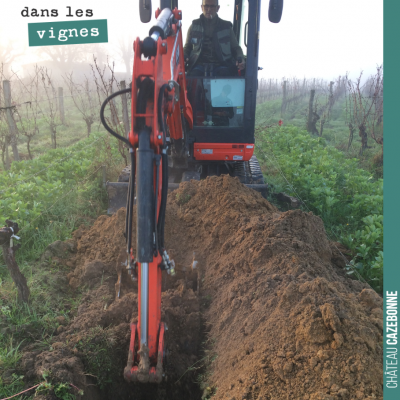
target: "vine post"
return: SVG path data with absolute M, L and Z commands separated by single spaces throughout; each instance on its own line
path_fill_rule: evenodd
M 58 97 L 59 103 L 60 119 L 62 124 L 65 125 L 65 117 L 64 104 L 63 89 L 62 87 L 58 87 Z
M 18 290 L 18 300 L 21 302 L 28 303 L 29 299 L 30 293 L 25 276 L 21 272 L 15 259 L 15 252 L 20 248 L 20 244 L 14 244 L 14 239 L 19 237 L 15 237 L 19 230 L 18 224 L 13 222 L 7 219 L 6 222 L 7 226 L 0 229 L 0 244 L 2 247 L 4 261 L 16 286 Z
M 308 110 L 308 114 L 307 129 L 310 133 L 314 133 L 315 129 L 313 129 L 313 123 L 314 105 L 315 89 L 312 89 L 310 92 L 309 106 Z
M 287 101 L 287 83 L 286 79 L 283 83 L 283 95 L 281 109 L 281 117 L 283 117 L 285 113 L 286 109 Z
M 13 116 L 13 112 L 14 106 L 12 106 L 11 95 L 11 90 L 10 81 L 4 79 L 3 84 L 3 89 L 7 122 L 10 134 L 10 140 L 14 158 L 14 161 L 19 161 L 19 155 L 17 145 L 17 135 L 18 133 L 16 124 Z

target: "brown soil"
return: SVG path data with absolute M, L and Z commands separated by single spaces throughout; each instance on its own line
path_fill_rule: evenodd
M 33 347 L 24 355 L 22 366 L 28 378 L 38 378 L 44 370 L 50 370 L 54 379 L 71 383 L 85 390 L 84 399 L 229 399 L 233 400 L 252 399 L 369 399 L 382 398 L 382 300 L 376 293 L 360 282 L 349 279 L 344 272 L 345 263 L 335 244 L 328 242 L 322 222 L 317 216 L 297 210 L 281 213 L 257 193 L 241 185 L 238 180 L 228 177 L 212 177 L 203 181 L 182 183 L 179 189 L 169 195 L 166 222 L 166 243 L 168 251 L 176 263 L 177 276 L 163 278 L 162 315 L 169 328 L 166 343 L 168 358 L 166 369 L 167 381 L 158 386 L 125 384 L 122 378 L 129 341 L 129 323 L 137 319 L 137 287 L 123 270 L 125 213 L 122 209 L 113 217 L 101 216 L 90 229 L 81 228 L 75 232 L 71 247 L 77 252 L 63 263 L 71 269 L 68 278 L 70 286 L 84 291 L 77 314 L 69 324 L 60 326 L 51 351 L 40 351 Z M 95 377 L 87 374 L 91 367 L 90 361 L 96 356 L 96 345 L 107 349 L 112 360 L 109 376 Z M 117 299 L 118 281 L 121 274 L 121 298 Z M 203 383 L 202 391 L 194 382 L 201 378 Z M 102 389 L 93 386 L 101 379 Z

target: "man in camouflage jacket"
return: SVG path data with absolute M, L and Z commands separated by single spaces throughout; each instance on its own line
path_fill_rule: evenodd
M 232 23 L 219 18 L 217 14 L 219 10 L 218 0 L 202 0 L 202 14 L 199 19 L 194 20 L 188 31 L 186 41 L 184 48 L 184 55 L 189 64 L 188 71 L 190 75 L 204 75 L 204 64 L 212 64 L 214 75 L 227 76 L 237 75 L 237 70 L 244 70 L 245 66 L 245 62 L 242 50 L 238 43 L 232 28 Z

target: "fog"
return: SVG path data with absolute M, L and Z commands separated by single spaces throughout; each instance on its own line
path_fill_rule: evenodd
M 366 75 L 374 72 L 375 66 L 383 62 L 383 0 L 285 0 L 282 21 L 278 24 L 273 24 L 268 21 L 268 0 L 262 0 L 262 7 L 260 37 L 260 54 L 259 65 L 264 68 L 260 73 L 260 77 L 270 78 L 297 77 L 332 79 L 347 72 L 354 78 L 363 70 Z M 115 0 L 111 2 L 105 1 L 71 0 L 67 3 L 41 0 L 34 2 L 16 0 L 9 3 L 7 8 L 2 10 L 2 23 L 0 27 L 0 62 L 7 63 L 15 56 L 11 63 L 12 70 L 21 74 L 23 65 L 42 61 L 51 58 L 42 52 L 43 48 L 29 48 L 27 23 L 39 22 L 85 20 L 89 17 L 67 17 L 69 10 L 64 4 L 68 5 L 73 13 L 78 9 L 91 9 L 94 13 L 92 19 L 107 19 L 109 42 L 99 46 L 85 45 L 78 49 L 77 45 L 56 46 L 69 47 L 68 52 L 80 51 L 80 61 L 91 61 L 93 51 L 102 60 L 106 54 L 111 61 L 115 61 L 117 71 L 126 71 L 127 60 L 123 60 L 120 49 L 125 47 L 125 51 L 133 54 L 132 45 L 134 38 L 146 36 L 152 24 L 140 24 L 138 12 L 138 1 Z M 184 40 L 191 21 L 201 14 L 201 0 L 180 0 L 179 4 L 183 12 Z M 22 17 L 21 12 L 28 4 L 30 13 L 33 7 L 39 9 L 56 9 L 59 17 Z M 220 0 L 221 8 L 219 14 L 222 19 L 232 20 L 233 10 L 233 1 Z M 158 1 L 153 1 L 153 12 L 158 5 Z

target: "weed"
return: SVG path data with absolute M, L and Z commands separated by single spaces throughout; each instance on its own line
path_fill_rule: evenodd
M 85 366 L 86 372 L 96 377 L 99 388 L 102 389 L 108 384 L 117 378 L 118 370 L 119 366 L 115 357 L 115 346 L 113 347 L 114 340 L 110 335 L 108 330 L 104 330 L 100 327 L 92 328 L 87 336 L 77 343 L 76 347 L 83 353 L 83 361 Z
M 21 358 L 23 354 L 19 350 L 20 345 L 21 347 L 22 341 L 15 347 L 12 335 L 9 339 L 9 345 L 0 346 L 0 365 L 1 369 L 6 370 L 13 369 Z
M 54 387 L 54 392 L 57 398 L 61 399 L 62 400 L 74 400 L 77 398 L 72 394 L 70 392 L 71 388 L 70 385 L 64 383 L 60 383 Z
M 191 195 L 184 193 L 177 193 L 176 196 L 176 201 L 178 205 L 183 205 L 189 202 L 191 198 Z
M 36 389 L 35 394 L 42 394 L 47 395 L 53 392 L 57 399 L 64 400 L 76 400 L 76 396 L 70 391 L 74 388 L 77 389 L 79 394 L 83 396 L 83 392 L 84 391 L 80 390 L 70 383 L 62 383 L 52 384 L 49 378 L 51 374 L 51 371 L 44 371 L 42 374 L 43 378 L 45 381 L 40 384 Z
M 212 299 L 211 295 L 207 294 L 209 295 L 203 296 L 202 301 L 203 299 L 203 301 L 202 305 L 206 308 L 207 308 L 211 305 Z
M 0 398 L 12 396 L 16 393 L 21 392 L 25 386 L 23 380 L 24 376 L 16 374 L 17 373 L 12 373 L 10 377 L 6 378 L 4 378 L 0 376 Z

